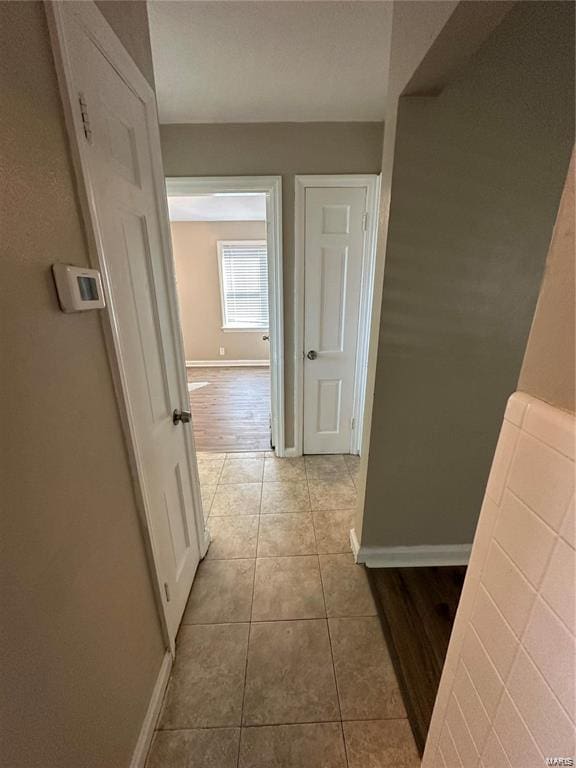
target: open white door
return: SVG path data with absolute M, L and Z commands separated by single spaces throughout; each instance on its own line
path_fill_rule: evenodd
M 366 187 L 310 187 L 306 189 L 304 232 L 304 431 L 303 449 L 305 454 L 336 453 L 349 453 L 352 436 L 359 311 L 362 275 L 366 194 Z
M 87 193 L 88 213 L 95 241 L 97 265 L 103 270 L 113 351 L 137 477 L 166 629 L 172 645 L 181 619 L 199 560 L 205 548 L 204 526 L 198 492 L 191 425 L 172 421 L 175 409 L 189 409 L 182 342 L 178 323 L 163 184 L 159 164 L 160 152 L 154 94 L 92 3 L 65 3 L 56 7 L 52 19 L 61 57 L 61 71 L 68 99 L 69 121 L 78 154 L 81 177 Z

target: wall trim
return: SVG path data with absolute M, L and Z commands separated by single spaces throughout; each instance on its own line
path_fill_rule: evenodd
M 468 565 L 472 544 L 450 545 L 430 545 L 383 547 L 364 547 L 359 545 L 354 528 L 350 533 L 351 546 L 356 562 L 370 568 L 415 567 L 435 566 Z
M 172 656 L 170 652 L 166 651 L 155 683 L 147 710 L 130 763 L 130 768 L 144 768 L 150 747 L 156 725 L 160 712 L 166 688 L 169 680 L 172 664 Z
M 186 368 L 203 367 L 270 367 L 270 362 L 266 360 L 231 360 L 226 359 L 222 360 L 186 360 Z

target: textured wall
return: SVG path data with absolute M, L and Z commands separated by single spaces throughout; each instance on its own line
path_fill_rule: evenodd
M 145 714 L 164 651 L 145 555 L 126 452 L 98 312 L 65 315 L 59 310 L 50 269 L 55 261 L 87 266 L 88 257 L 43 4 L 38 2 L 1 2 L 0 7 L 0 80 L 3 107 L 0 119 L 1 169 L 0 279 L 2 340 L 0 573 L 1 605 L 0 763 L 11 768 L 121 768 L 128 765 Z
M 266 240 L 266 225 L 264 221 L 180 222 L 171 222 L 172 242 L 186 360 L 269 360 L 269 343 L 263 340 L 264 331 L 223 331 L 217 249 L 217 240 Z M 226 351 L 224 356 L 219 355 L 219 347 L 224 347 Z
M 540 768 L 548 757 L 573 757 L 576 751 L 576 721 L 574 680 L 576 669 L 575 609 L 576 601 L 574 574 L 576 569 L 574 443 L 576 424 L 574 417 L 518 392 L 509 401 L 492 466 L 471 557 L 437 697 L 422 768 Z
M 372 425 L 361 545 L 374 546 L 468 543 L 472 538 L 506 399 L 515 390 L 574 137 L 574 6 L 566 3 L 518 3 L 454 81 L 436 98 L 401 98 L 398 119 Z
M 573 155 L 557 217 L 541 289 L 517 388 L 559 407 L 572 412 L 576 411 L 575 362 L 576 341 L 575 294 L 575 256 L 576 250 L 574 213 L 576 209 L 574 183 L 575 163 Z
M 282 175 L 283 223 L 285 378 L 285 396 L 286 446 L 291 447 L 293 440 L 294 406 L 294 326 L 294 174 L 380 173 L 383 127 L 381 123 L 305 123 L 275 124 L 253 124 L 167 125 L 161 126 L 162 149 L 165 173 L 170 176 Z

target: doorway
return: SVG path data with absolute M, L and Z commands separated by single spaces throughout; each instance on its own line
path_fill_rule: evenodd
M 296 176 L 296 283 L 297 355 L 295 435 L 297 450 L 305 454 L 360 454 L 374 276 L 379 188 L 379 177 L 372 175 L 348 175 L 344 176 Z
M 190 403 L 196 446 L 200 454 L 247 452 L 274 450 L 277 456 L 284 456 L 284 426 L 281 222 L 281 182 L 279 177 L 220 178 L 170 178 L 166 182 Z

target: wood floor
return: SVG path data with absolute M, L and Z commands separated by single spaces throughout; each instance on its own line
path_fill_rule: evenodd
M 190 394 L 196 450 L 206 452 L 260 451 L 270 449 L 270 369 L 263 367 L 187 368 L 188 382 L 208 382 L 207 386 L 194 390 Z
M 451 567 L 391 568 L 367 569 L 378 610 L 416 743 L 422 755 L 445 658 L 466 571 L 464 566 Z

